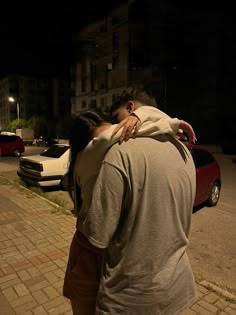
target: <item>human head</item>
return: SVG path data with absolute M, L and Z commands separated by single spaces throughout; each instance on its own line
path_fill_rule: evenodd
M 70 144 L 71 152 L 76 154 L 85 148 L 87 145 L 92 139 L 94 135 L 94 130 L 95 132 L 96 128 L 100 127 L 104 124 L 107 123 L 107 119 L 100 113 L 95 111 L 88 110 L 87 110 L 80 112 L 78 116 L 74 117 L 70 134 L 69 143 Z
M 130 87 L 126 89 L 118 96 L 117 96 L 113 103 L 111 107 L 110 112 L 112 119 L 113 122 L 119 122 L 128 116 L 136 109 L 140 106 L 145 105 L 157 107 L 157 105 L 155 99 L 150 95 L 142 89 Z
M 94 131 L 98 128 L 107 123 L 107 119 L 101 114 L 95 111 L 86 110 L 82 112 L 77 116 L 73 118 L 72 125 L 70 132 L 69 142 L 70 148 L 70 160 L 68 174 L 68 183 L 69 187 L 68 189 L 71 196 L 72 196 L 73 184 L 73 173 L 74 167 L 78 153 L 84 149 L 94 136 Z

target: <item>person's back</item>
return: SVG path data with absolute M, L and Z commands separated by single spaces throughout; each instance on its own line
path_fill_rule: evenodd
M 188 244 L 188 237 L 195 194 L 195 169 L 190 153 L 187 148 L 178 141 L 167 135 L 156 136 L 156 140 L 151 138 L 143 138 L 133 139 L 121 145 L 115 144 L 109 151 L 105 157 L 102 168 L 95 187 L 92 205 L 84 225 L 84 232 L 92 243 L 98 247 L 105 248 L 105 263 L 97 303 L 97 314 L 132 314 L 136 315 L 151 314 L 176 314 L 196 300 L 196 293 L 192 271 L 185 251 Z

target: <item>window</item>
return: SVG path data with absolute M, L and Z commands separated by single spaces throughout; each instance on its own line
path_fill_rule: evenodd
M 70 148 L 67 146 L 53 146 L 51 147 L 39 155 L 43 156 L 55 158 L 59 158 Z
M 119 33 L 117 32 L 113 32 L 113 43 L 112 41 L 113 45 L 113 51 L 118 51 L 119 47 Z
M 86 92 L 86 77 L 82 77 L 81 84 L 81 88 L 82 92 Z
M 82 92 L 86 92 L 87 79 L 86 72 L 86 62 L 84 59 L 81 64 L 81 88 Z
M 2 135 L 0 137 L 0 142 L 5 143 L 10 142 L 14 142 L 18 140 L 19 138 L 18 136 L 10 135 L 12 136 Z
M 204 150 L 198 149 L 192 149 L 192 153 L 194 160 L 194 161 L 196 168 L 198 168 L 206 166 L 214 162 L 214 157 L 208 152 Z
M 82 109 L 86 108 L 86 101 L 84 100 L 83 99 L 81 108 L 84 108 Z
M 100 64 L 98 68 L 99 77 L 98 80 L 98 87 L 99 89 L 103 89 L 107 88 L 107 73 L 106 64 Z
M 107 104 L 106 99 L 106 97 L 102 97 L 100 100 L 100 106 L 102 109 L 106 109 L 105 108 Z
M 95 109 L 97 106 L 95 98 L 94 100 L 91 100 L 90 105 L 90 109 Z
M 90 79 L 91 91 L 94 91 L 95 87 L 96 70 L 96 66 L 91 63 L 90 64 Z

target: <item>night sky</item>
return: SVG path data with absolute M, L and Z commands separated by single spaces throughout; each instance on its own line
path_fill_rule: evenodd
M 71 41 L 72 31 L 79 29 L 94 19 L 99 18 L 108 10 L 122 1 L 108 0 L 106 1 L 86 1 L 82 4 L 80 0 L 77 4 L 74 1 L 61 3 L 57 2 L 54 6 L 48 2 L 39 1 L 30 2 L 30 4 L 15 3 L 11 5 L 6 5 L 1 8 L 0 31 L 0 38 L 1 42 L 0 49 L 0 75 L 3 76 L 9 73 L 35 74 L 38 75 L 45 74 L 60 75 L 64 76 L 68 74 L 68 66 L 70 62 L 72 52 L 71 49 Z
M 0 76 L 12 73 L 33 74 L 68 75 L 68 71 L 72 53 L 72 31 L 78 30 L 84 25 L 102 16 L 110 9 L 125 1 L 111 0 L 106 0 L 94 1 L 88 0 L 84 2 L 80 1 L 63 1 L 51 4 L 51 2 L 41 0 L 23 4 L 19 2 L 1 5 L 0 34 Z M 196 29 L 192 29 L 195 34 L 188 34 L 189 37 L 194 36 L 200 39 L 204 37 L 204 25 L 200 25 L 202 16 L 206 22 L 208 16 L 216 15 L 216 24 L 212 26 L 212 29 L 217 28 L 222 16 L 223 21 L 227 24 L 225 34 L 231 31 L 232 7 L 227 0 L 224 3 L 224 7 L 220 4 L 212 3 L 205 1 L 200 1 L 192 3 L 191 1 L 157 0 L 164 3 L 166 1 L 172 2 L 174 6 L 177 10 L 176 23 L 183 23 L 183 31 L 185 22 L 192 23 L 192 21 L 188 21 L 188 15 L 194 12 L 195 18 Z M 201 41 L 199 44 L 191 53 L 199 54 Z M 227 53 L 225 60 L 228 60 Z
M 214 138 L 225 136 L 235 143 L 236 132 L 235 125 L 235 86 L 234 82 L 236 66 L 235 59 L 236 53 L 235 49 L 233 29 L 235 22 L 233 2 L 228 0 L 220 2 L 201 0 L 196 1 L 182 0 L 153 0 L 165 5 L 171 3 L 167 19 L 172 32 L 168 33 L 167 39 L 169 52 L 173 53 L 173 59 L 180 61 L 175 72 L 169 71 L 177 79 L 172 81 L 173 85 L 168 96 L 168 108 L 162 108 L 174 117 L 184 117 L 191 123 L 193 119 L 198 119 L 194 124 L 198 137 L 200 133 L 208 134 L 210 130 L 215 130 L 206 122 L 202 123 L 204 117 L 211 117 L 217 127 Z M 69 1 L 53 2 L 40 0 L 26 3 L 19 2 L 5 2 L 1 4 L 0 33 L 0 78 L 10 74 L 34 75 L 32 76 L 45 75 L 69 78 L 69 68 L 73 54 L 72 39 L 73 31 L 79 30 L 85 25 L 103 16 L 114 7 L 125 1 L 120 0 L 101 0 Z M 205 109 L 211 107 L 217 109 L 217 117 L 212 118 L 210 114 L 204 113 Z M 192 114 L 189 108 L 201 108 L 197 116 Z

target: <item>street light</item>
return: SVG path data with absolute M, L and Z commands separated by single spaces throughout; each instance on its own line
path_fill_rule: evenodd
M 12 103 L 16 102 L 17 110 L 17 118 L 19 124 L 20 113 L 20 109 L 19 102 L 13 97 L 9 97 L 8 100 Z

